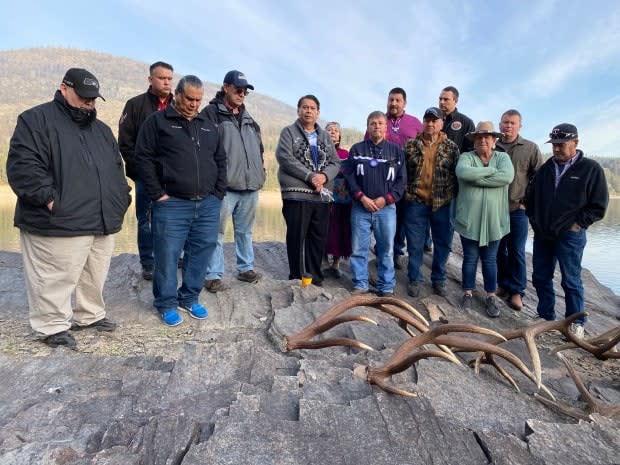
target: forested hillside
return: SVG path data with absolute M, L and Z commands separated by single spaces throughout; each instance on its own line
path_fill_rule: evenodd
M 118 120 L 127 99 L 146 90 L 149 64 L 127 58 L 86 50 L 55 48 L 35 48 L 0 52 L 0 182 L 6 182 L 5 165 L 9 141 L 19 114 L 32 106 L 51 100 L 66 70 L 71 67 L 85 67 L 96 75 L 100 82 L 101 92 L 107 101 L 98 101 L 97 106 L 98 116 L 116 132 Z M 277 188 L 275 173 L 277 169 L 274 153 L 280 131 L 285 126 L 292 123 L 296 117 L 295 102 L 284 103 L 258 92 L 251 92 L 245 101 L 249 111 L 261 125 L 264 144 L 266 149 L 265 162 L 268 173 L 267 188 Z M 362 133 L 353 129 L 344 129 L 343 146 L 348 146 L 362 138 Z M 203 103 L 207 104 L 222 84 L 205 82 L 205 97 Z M 175 70 L 190 74 L 193 70 Z M 179 79 L 182 74 L 175 74 L 175 81 Z M 221 70 L 223 76 L 227 70 Z

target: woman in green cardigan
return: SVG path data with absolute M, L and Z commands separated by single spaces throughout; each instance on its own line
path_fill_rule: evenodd
M 478 258 L 481 262 L 484 286 L 486 293 L 486 312 L 489 317 L 498 317 L 500 312 L 495 294 L 497 285 L 497 253 L 500 239 L 509 232 L 509 214 L 508 187 L 514 176 L 514 168 L 507 153 L 495 151 L 495 144 L 501 133 L 495 132 L 492 122 L 484 121 L 477 124 L 475 131 L 466 135 L 474 142 L 474 151 L 461 154 L 456 169 L 459 187 L 456 203 L 456 213 L 455 230 L 460 234 L 463 251 L 462 274 L 462 285 L 464 292 L 462 303 L 463 309 L 470 310 L 472 306 Z

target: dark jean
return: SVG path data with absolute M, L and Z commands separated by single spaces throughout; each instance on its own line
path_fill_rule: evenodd
M 527 283 L 527 277 L 525 247 L 528 234 L 528 220 L 524 209 L 518 209 L 510 212 L 510 233 L 500 240 L 499 248 L 497 257 L 498 275 L 498 285 L 507 290 L 511 296 L 517 294 L 524 296 Z
M 476 272 L 478 260 L 480 257 L 483 278 L 484 288 L 487 293 L 495 292 L 497 287 L 497 252 L 500 240 L 489 242 L 486 246 L 480 247 L 479 242 L 461 236 L 461 240 L 463 252 L 462 273 L 462 286 L 463 290 L 474 290 L 476 286 Z
M 221 202 L 217 197 L 210 195 L 202 200 L 188 200 L 172 197 L 164 201 L 153 202 L 152 229 L 153 233 L 155 269 L 153 279 L 154 306 L 160 311 L 175 309 L 179 306 L 188 307 L 198 302 L 198 297 L 203 285 L 208 259 L 212 254 L 217 244 Z M 177 262 L 183 250 L 182 286 L 178 289 L 177 270 Z
M 537 309 L 539 316 L 547 320 L 555 320 L 556 316 L 555 309 L 555 294 L 553 286 L 553 279 L 556 263 L 559 263 L 561 274 L 561 285 L 565 294 L 565 318 L 584 310 L 584 292 L 581 277 L 581 264 L 583 253 L 586 243 L 586 230 L 582 228 L 579 232 L 565 231 L 556 241 L 540 240 L 534 237 L 533 250 L 533 268 L 532 279 L 539 301 Z M 585 323 L 586 318 L 579 318 L 575 323 Z
M 410 282 L 423 282 L 423 276 L 420 270 L 423 261 L 426 233 L 430 225 L 434 242 L 433 258 L 431 272 L 431 281 L 433 285 L 444 283 L 446 276 L 446 263 L 451 250 L 451 246 L 454 228 L 451 212 L 451 202 L 433 213 L 432 207 L 414 200 L 407 203 L 405 222 L 407 237 L 407 245 L 409 258 L 408 265 L 408 276 Z
M 152 201 L 146 192 L 143 182 L 139 180 L 135 180 L 135 210 L 137 222 L 137 242 L 140 261 L 143 268 L 152 268 L 154 263 L 153 254 L 153 240 L 151 226 L 151 215 Z

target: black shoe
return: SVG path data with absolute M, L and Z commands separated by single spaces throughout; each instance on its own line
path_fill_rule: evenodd
M 153 277 L 153 267 L 151 266 L 143 266 L 142 269 L 142 277 L 143 279 L 148 281 L 152 281 Z
M 245 282 L 253 283 L 257 282 L 261 279 L 262 275 L 258 273 L 253 270 L 251 270 L 244 272 L 240 272 L 237 277 L 238 280 Z
M 220 279 L 214 279 L 212 280 L 205 280 L 203 285 L 204 287 L 208 292 L 215 293 L 219 292 L 224 290 L 224 285 L 222 280 Z
M 392 291 L 378 291 L 377 294 L 378 297 L 394 297 L 394 292 Z
M 435 294 L 442 297 L 446 297 L 447 295 L 447 291 L 445 283 L 441 282 L 442 283 L 437 283 L 433 284 L 433 290 Z
M 76 323 L 72 324 L 71 329 L 78 331 L 92 328 L 96 329 L 101 332 L 112 332 L 117 328 L 118 324 L 116 324 L 105 317 L 89 325 L 81 326 Z
M 399 255 L 395 255 L 394 258 L 394 268 L 395 270 L 399 270 L 403 269 L 403 266 L 401 262 L 401 257 L 403 257 Z
M 487 297 L 486 302 L 486 312 L 488 316 L 492 318 L 496 318 L 500 316 L 500 310 L 497 304 L 497 300 L 495 296 L 492 295 Z
M 62 331 L 62 332 L 47 336 L 41 341 L 53 348 L 61 346 L 72 348 L 76 348 L 76 341 L 72 334 L 67 331 Z
M 426 245 L 424 247 L 424 252 L 427 253 L 431 253 L 433 249 L 432 246 Z
M 419 283 L 415 282 L 410 282 L 407 287 L 407 291 L 408 295 L 415 298 L 419 296 L 420 289 L 419 287 Z

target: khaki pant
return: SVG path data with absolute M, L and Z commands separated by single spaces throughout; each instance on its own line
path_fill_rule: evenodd
M 56 237 L 43 236 L 21 231 L 20 238 L 27 293 L 30 309 L 30 324 L 34 330 L 46 336 L 68 330 L 71 326 L 71 320 L 80 325 L 89 325 L 105 317 L 105 311 L 102 291 L 108 272 L 114 245 L 114 235 L 98 236 Z M 75 310 L 71 306 L 71 296 L 75 289 Z

